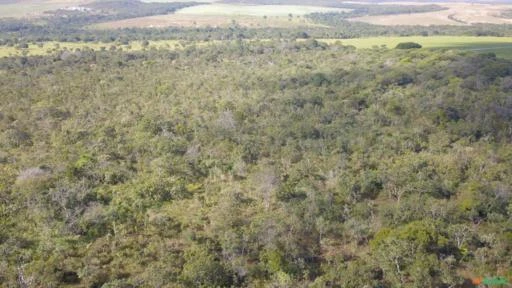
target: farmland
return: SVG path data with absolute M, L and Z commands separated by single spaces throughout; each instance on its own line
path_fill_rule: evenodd
M 203 27 L 207 26 L 218 27 L 225 27 L 236 23 L 237 24 L 244 27 L 279 27 L 322 26 L 300 16 L 312 13 L 333 12 L 347 12 L 349 9 L 291 5 L 250 5 L 228 4 L 210 4 L 189 7 L 179 10 L 173 14 L 134 18 L 97 24 L 93 28 L 105 29 L 135 27 Z
M 202 5 L 185 8 L 177 11 L 177 14 L 196 15 L 234 15 L 265 16 L 286 16 L 291 14 L 294 15 L 303 15 L 313 13 L 338 12 L 346 12 L 350 11 L 349 9 L 333 8 L 311 6 L 289 5 L 249 5 L 227 4 L 212 4 L 208 5 Z
M 508 24 L 512 23 L 512 19 L 507 19 L 501 15 L 512 9 L 512 5 L 499 5 L 467 3 L 442 3 L 439 5 L 449 8 L 446 10 L 415 14 L 381 15 L 351 18 L 350 21 L 358 21 L 378 25 L 394 26 L 397 25 L 420 25 L 424 26 L 435 25 L 468 25 L 478 23 Z

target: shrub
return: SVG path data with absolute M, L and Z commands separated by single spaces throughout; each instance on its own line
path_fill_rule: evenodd
M 1 143 L 8 147 L 12 148 L 16 148 L 22 146 L 31 146 L 32 144 L 31 135 L 27 132 L 16 129 L 9 129 L 4 132 L 0 138 L 0 143 Z
M 394 48 L 399 49 L 417 49 L 422 48 L 422 45 L 419 44 L 414 42 L 403 42 L 401 43 L 400 43 Z
M 186 251 L 185 252 L 185 258 L 187 261 L 183 267 L 182 276 L 183 280 L 188 284 L 198 287 L 206 286 L 207 287 L 221 287 L 230 286 L 230 279 L 229 275 L 220 262 L 216 260 L 214 256 L 204 247 L 198 247 L 193 247 Z

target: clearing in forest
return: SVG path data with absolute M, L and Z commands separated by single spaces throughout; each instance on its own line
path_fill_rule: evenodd
M 176 12 L 176 14 L 197 15 L 234 15 L 257 16 L 277 16 L 298 15 L 304 15 L 314 13 L 343 12 L 347 12 L 351 9 L 333 8 L 316 6 L 294 5 L 255 5 L 233 4 L 211 4 L 207 5 L 201 5 L 184 8 Z
M 155 27 L 204 27 L 208 26 L 217 27 L 225 27 L 235 24 L 245 27 L 261 28 L 262 27 L 276 27 L 281 28 L 305 26 L 321 26 L 302 16 L 307 14 L 319 12 L 342 12 L 351 11 L 347 9 L 294 5 L 256 5 L 234 4 L 219 4 L 212 4 L 193 6 L 182 9 L 173 14 L 134 18 L 108 22 L 95 25 L 92 27 L 100 29 L 110 29 L 134 27 L 154 28 Z
M 512 37 L 488 37 L 466 36 L 431 36 L 427 37 L 419 36 L 412 36 L 408 37 L 374 37 L 364 38 L 344 39 L 340 40 L 336 39 L 326 39 L 321 41 L 328 43 L 339 41 L 345 45 L 351 45 L 357 48 L 371 48 L 385 45 L 389 48 L 394 48 L 398 43 L 405 42 L 415 42 L 420 44 L 425 48 L 449 48 L 465 50 L 485 53 L 492 52 L 500 57 L 512 59 Z
M 385 46 L 389 48 L 394 48 L 398 43 L 405 42 L 415 42 L 420 44 L 425 48 L 437 48 L 458 49 L 482 53 L 494 53 L 498 56 L 504 58 L 512 59 L 512 37 L 487 37 L 465 36 L 431 36 L 427 37 L 417 36 L 412 36 L 408 37 L 378 37 L 343 39 L 319 39 L 319 41 L 329 44 L 340 42 L 345 45 L 351 45 L 357 48 L 362 49 Z M 65 49 L 72 51 L 87 48 L 98 50 L 121 49 L 124 51 L 139 51 L 145 49 L 182 49 L 190 45 L 214 45 L 222 41 L 189 41 L 167 40 L 161 40 L 159 41 L 149 41 L 148 45 L 144 46 L 141 41 L 135 41 L 128 44 L 110 43 L 103 43 L 47 42 L 35 44 L 29 44 L 27 48 L 22 48 L 11 46 L 0 46 L 0 57 L 26 55 L 43 55 L 52 54 L 58 51 Z
M 176 14 L 170 14 L 168 15 L 160 15 L 127 19 L 102 23 L 90 27 L 97 29 L 106 29 L 129 28 L 135 27 L 140 28 L 182 27 L 224 27 L 231 26 L 235 24 L 244 27 L 256 28 L 271 27 L 279 28 L 300 27 L 323 26 L 315 23 L 305 17 L 297 16 L 275 16 L 263 17 L 240 15 L 198 15 Z

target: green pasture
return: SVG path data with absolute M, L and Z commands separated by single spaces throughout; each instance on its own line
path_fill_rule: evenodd
M 361 49 L 385 46 L 389 48 L 394 48 L 398 43 L 405 42 L 415 42 L 420 44 L 425 48 L 440 48 L 459 49 L 483 53 L 492 52 L 500 57 L 512 59 L 512 37 L 487 37 L 465 36 L 431 36 L 427 37 L 421 36 L 411 36 L 409 37 L 375 37 L 365 38 L 343 39 L 323 39 L 322 42 L 331 43 L 338 41 L 345 45 L 352 45 Z

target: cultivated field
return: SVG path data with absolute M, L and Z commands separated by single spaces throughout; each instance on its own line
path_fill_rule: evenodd
M 313 13 L 342 12 L 350 11 L 350 9 L 330 8 L 326 7 L 314 6 L 288 5 L 252 5 L 230 4 L 212 4 L 208 5 L 201 5 L 184 8 L 176 12 L 176 14 L 195 15 L 234 15 L 257 16 L 286 16 L 290 14 L 295 15 L 304 15 Z
M 333 8 L 309 6 L 285 5 L 252 5 L 230 4 L 216 4 L 203 5 L 188 7 L 180 10 L 173 14 L 134 18 L 108 22 L 99 24 L 92 26 L 95 28 L 104 29 L 134 27 L 143 27 L 147 28 L 156 27 L 203 27 L 207 26 L 216 27 L 223 27 L 231 25 L 235 23 L 244 27 L 277 27 L 282 28 L 302 26 L 320 26 L 301 16 L 304 15 L 317 12 L 339 12 L 348 11 L 348 9 Z
M 447 10 L 423 13 L 408 14 L 369 16 L 359 17 L 350 19 L 350 21 L 357 21 L 380 25 L 392 26 L 397 25 L 419 25 L 423 26 L 438 25 L 468 25 L 478 23 L 508 24 L 512 23 L 512 19 L 508 19 L 502 16 L 503 13 L 512 9 L 512 5 L 456 3 L 435 3 L 441 6 L 450 8 Z

